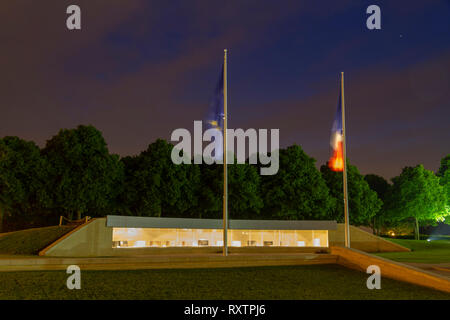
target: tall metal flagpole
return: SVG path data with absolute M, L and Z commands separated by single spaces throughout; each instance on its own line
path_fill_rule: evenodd
M 345 247 L 350 248 L 350 235 L 349 220 L 348 199 L 347 176 L 346 150 L 346 138 L 345 115 L 344 91 L 344 72 L 341 72 L 341 99 L 342 121 L 342 130 L 343 146 L 342 144 L 343 150 L 343 182 L 344 202 L 345 224 Z
M 228 255 L 228 241 L 227 237 L 228 223 L 228 192 L 227 169 L 227 49 L 224 49 L 224 59 L 223 82 L 224 109 L 223 124 L 223 167 L 224 173 L 223 206 L 223 255 L 226 256 Z

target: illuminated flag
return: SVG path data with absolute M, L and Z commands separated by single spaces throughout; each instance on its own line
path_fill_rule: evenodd
M 215 160 L 222 160 L 223 156 L 223 150 L 222 137 L 224 117 L 224 86 L 223 65 L 222 67 L 220 77 L 218 81 L 215 89 L 214 94 L 211 100 L 209 112 L 206 121 L 208 129 L 216 129 L 216 134 L 214 136 L 215 141 L 220 143 L 216 143 L 215 147 L 214 156 Z
M 342 90 L 340 90 L 339 99 L 336 113 L 331 132 L 331 138 L 330 143 L 333 150 L 332 158 L 331 157 L 328 164 L 331 170 L 336 171 L 344 171 L 343 148 L 343 137 L 342 114 Z

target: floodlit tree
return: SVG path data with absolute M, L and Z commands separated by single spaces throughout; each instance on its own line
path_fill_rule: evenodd
M 322 175 L 315 166 L 315 159 L 309 157 L 299 145 L 294 145 L 287 148 L 279 150 L 279 170 L 277 174 L 264 176 L 261 177 L 262 183 L 261 187 L 264 203 L 264 217 L 284 219 L 316 219 L 327 218 L 334 204 Z
M 382 201 L 378 197 L 376 192 L 371 189 L 366 181 L 355 166 L 351 165 L 347 159 L 347 180 L 348 190 L 349 212 L 350 223 L 357 225 L 369 225 L 373 218 L 379 211 L 382 205 Z M 343 181 L 342 172 L 336 172 L 331 170 L 327 164 L 321 166 L 320 170 L 325 181 L 330 191 L 331 196 L 335 199 L 336 206 L 335 206 L 330 218 L 336 219 L 339 223 L 344 221 Z
M 441 164 L 439 169 L 437 173 L 438 178 L 439 176 L 441 186 L 443 186 L 446 197 L 447 198 L 446 205 L 445 215 L 442 220 L 446 222 L 445 217 L 446 216 L 450 215 L 450 154 L 448 154 L 448 155 L 441 159 Z M 449 218 L 446 223 L 450 223 Z
M 96 215 L 112 205 L 111 203 L 120 191 L 123 183 L 123 167 L 117 155 L 110 155 L 105 141 L 100 131 L 93 127 L 80 125 L 75 129 L 61 129 L 58 134 L 48 140 L 43 152 L 51 167 L 51 173 L 47 189 L 52 194 L 53 206 L 56 210 L 62 210 L 67 213 L 68 218 L 72 219 L 74 214 L 78 220 L 84 214 Z
M 424 169 L 423 165 L 418 165 L 415 167 L 405 167 L 402 171 L 400 175 L 392 179 L 393 185 L 387 200 L 387 205 L 392 217 L 398 220 L 414 219 L 415 225 L 415 238 L 419 241 L 419 227 L 421 223 L 435 223 L 444 216 L 446 200 L 446 195 L 443 188 L 439 183 L 439 178 L 431 171 Z

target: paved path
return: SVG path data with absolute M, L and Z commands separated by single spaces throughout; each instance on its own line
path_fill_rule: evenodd
M 235 267 L 258 266 L 295 265 L 328 264 L 337 262 L 337 256 L 329 254 L 299 253 L 257 254 L 250 254 L 236 253 L 225 257 L 220 254 L 161 255 L 121 257 L 90 257 L 80 258 L 58 257 L 20 256 L 0 256 L 0 272 L 7 271 L 65 270 L 70 265 L 77 265 L 83 270 L 127 270 L 150 269 L 175 268 L 212 268 Z

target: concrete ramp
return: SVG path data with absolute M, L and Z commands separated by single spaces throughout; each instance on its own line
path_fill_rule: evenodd
M 397 244 L 365 231 L 359 228 L 354 226 L 350 226 L 350 247 L 366 252 L 406 252 L 411 251 L 410 249 Z M 337 230 L 329 230 L 329 246 L 344 246 L 344 224 L 338 224 Z
M 450 293 L 450 280 L 446 277 L 433 273 L 408 265 L 369 254 L 352 248 L 338 247 L 331 247 L 331 254 L 338 256 L 337 263 L 346 267 L 365 272 L 367 271 L 367 267 L 374 264 L 380 268 L 381 278 L 385 277 L 426 287 Z

